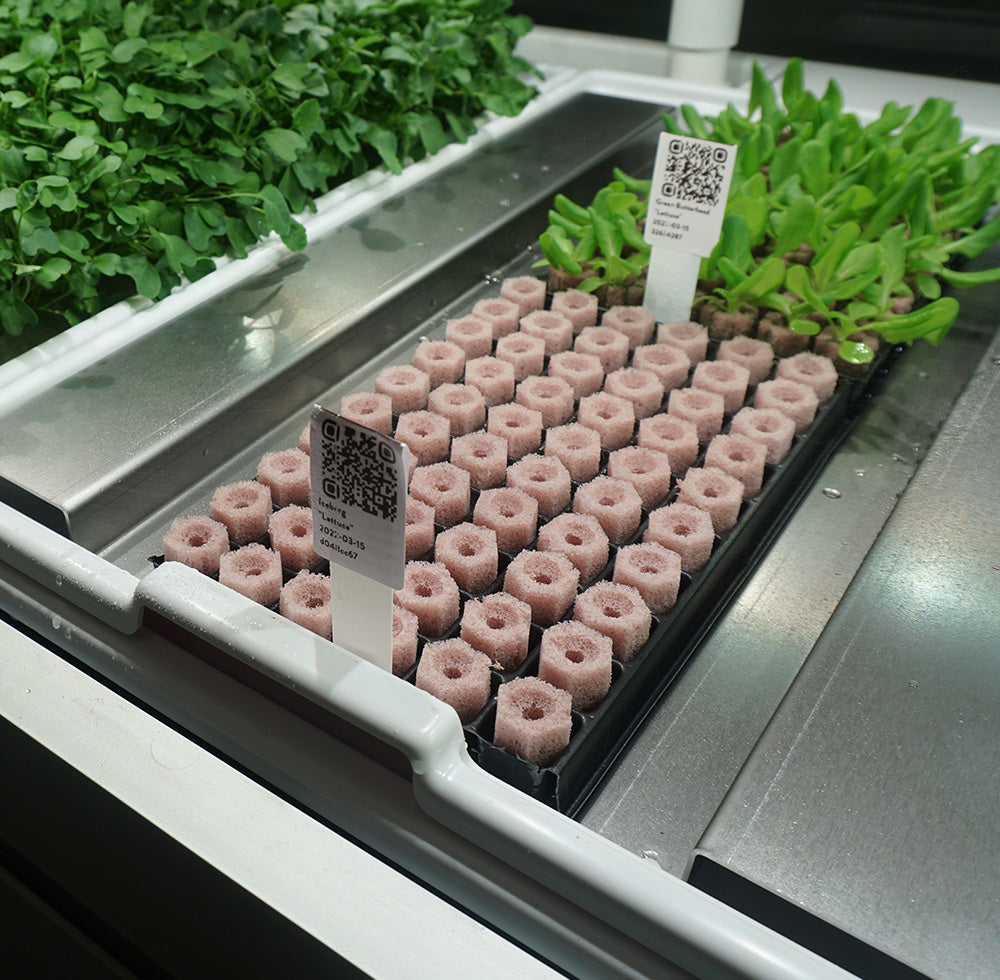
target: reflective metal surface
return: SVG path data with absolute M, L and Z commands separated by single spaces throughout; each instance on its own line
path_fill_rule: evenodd
M 1000 859 L 995 830 L 1000 813 L 1000 510 L 996 421 L 1000 414 L 1000 344 L 994 341 L 823 631 L 802 670 L 701 842 L 699 851 L 728 870 L 758 884 L 915 969 L 941 980 L 995 975 L 1000 943 Z M 986 338 L 996 334 L 996 290 L 969 296 L 965 311 Z

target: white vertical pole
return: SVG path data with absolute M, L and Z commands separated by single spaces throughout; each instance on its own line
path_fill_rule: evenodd
M 738 41 L 743 11 L 743 0 L 673 0 L 667 39 L 670 56 L 669 77 L 707 84 L 725 84 L 730 51 Z

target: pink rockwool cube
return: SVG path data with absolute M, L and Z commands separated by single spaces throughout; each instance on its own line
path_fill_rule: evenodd
M 478 389 L 482 394 L 487 407 L 508 402 L 514 397 L 516 383 L 514 366 L 512 362 L 489 356 L 472 359 L 466 362 L 465 375 L 465 383 Z
M 476 431 L 452 440 L 450 462 L 469 472 L 471 486 L 477 490 L 484 490 L 503 485 L 506 479 L 508 460 L 507 440 L 503 437 L 488 433 Z
M 544 455 L 558 457 L 569 472 L 571 479 L 578 482 L 585 482 L 593 478 L 599 472 L 601 460 L 601 441 L 599 433 L 595 430 L 579 423 L 570 423 L 550 430 L 546 433 Z
M 282 571 L 280 554 L 258 543 L 252 543 L 220 556 L 219 577 L 220 583 L 265 606 L 273 606 L 278 602 L 282 584 Z
M 210 502 L 210 517 L 226 526 L 229 539 L 237 545 L 244 545 L 265 537 L 273 510 L 270 487 L 255 481 L 244 481 L 216 488 Z
M 229 536 L 225 525 L 206 516 L 198 515 L 175 519 L 163 540 L 164 556 L 167 561 L 176 561 L 190 566 L 208 575 L 218 574 L 220 557 L 229 551 Z
M 716 357 L 717 361 L 729 361 L 740 364 L 749 370 L 749 384 L 756 385 L 768 378 L 771 372 L 774 361 L 774 351 L 770 344 L 763 340 L 751 338 L 742 334 L 720 342 Z
M 378 373 L 375 383 L 376 391 L 389 396 L 392 402 L 392 412 L 398 415 L 408 411 L 414 411 L 426 408 L 431 382 L 430 376 L 424 371 L 412 365 L 395 365 L 384 368 Z
M 414 472 L 409 485 L 410 494 L 430 505 L 434 508 L 436 523 L 446 526 L 451 526 L 463 520 L 470 510 L 470 477 L 467 471 L 448 462 L 441 462 L 425 466 L 418 466 Z
M 663 323 L 658 326 L 656 336 L 657 343 L 667 343 L 679 347 L 685 351 L 692 365 L 699 363 L 707 357 L 708 331 L 706 327 L 692 321 L 677 321 L 668 323 Z
M 494 340 L 517 331 L 521 314 L 520 305 L 512 301 L 498 296 L 481 299 L 474 304 L 472 311 L 474 315 L 490 323 Z
M 493 339 L 493 328 L 491 323 L 473 314 L 469 314 L 455 319 L 446 320 L 445 331 L 446 339 L 460 347 L 464 352 L 466 359 L 490 355 L 492 351 Z
M 552 356 L 549 361 L 548 373 L 551 378 L 559 378 L 567 382 L 573 391 L 576 400 L 600 390 L 604 381 L 605 373 L 600 360 L 596 355 L 580 353 L 576 351 L 562 351 Z
M 721 431 L 724 419 L 725 405 L 723 396 L 717 393 L 697 388 L 682 388 L 673 390 L 668 397 L 668 413 L 695 423 L 699 441 L 706 442 Z
M 670 459 L 665 453 L 639 446 L 627 446 L 610 453 L 607 469 L 607 476 L 626 481 L 632 485 L 638 493 L 644 507 L 648 509 L 660 503 L 670 491 L 671 473 Z
M 550 455 L 531 454 L 508 466 L 506 481 L 508 487 L 515 487 L 534 497 L 538 504 L 539 514 L 547 518 L 555 516 L 569 505 L 572 489 L 570 473 L 558 457 Z
M 484 397 L 477 387 L 467 384 L 456 383 L 442 385 L 430 392 L 428 406 L 432 412 L 449 419 L 451 436 L 461 436 L 481 428 L 486 419 L 486 405 Z
M 546 286 L 544 281 L 532 276 L 525 275 L 505 278 L 500 285 L 500 297 L 518 304 L 521 317 L 535 310 L 541 309 L 545 306 Z
M 394 592 L 394 601 L 417 616 L 419 633 L 431 638 L 439 638 L 459 617 L 460 599 L 458 587 L 448 570 L 443 565 L 422 561 L 411 561 L 406 564 L 404 572 L 404 588 Z
M 394 602 L 392 610 L 392 671 L 395 676 L 401 676 L 411 669 L 415 663 L 418 644 L 418 622 L 416 614 Z
M 519 332 L 499 338 L 496 343 L 495 356 L 499 359 L 509 362 L 514 368 L 515 381 L 519 382 L 532 375 L 541 374 L 544 368 L 545 346 L 543 339 L 519 331 Z
M 745 498 L 752 498 L 759 493 L 762 485 L 767 453 L 766 445 L 744 436 L 729 434 L 721 434 L 714 437 L 707 448 L 704 463 L 705 467 L 715 467 L 728 473 L 743 483 Z
M 572 731 L 572 694 L 535 677 L 521 677 L 500 685 L 498 691 L 493 744 L 535 766 L 543 767 L 552 764 L 568 747 Z
M 310 456 L 299 449 L 293 448 L 264 454 L 257 466 L 257 481 L 270 489 L 273 506 L 282 507 L 291 504 L 308 505 L 310 501 Z
M 584 327 L 574 340 L 573 349 L 577 352 L 597 356 L 606 374 L 624 367 L 628 361 L 629 349 L 628 337 L 610 327 L 602 326 Z
M 677 501 L 701 508 L 709 513 L 714 530 L 718 534 L 731 530 L 738 518 L 744 490 L 743 485 L 738 479 L 715 467 L 691 467 L 679 484 L 679 492 Z
M 436 538 L 434 555 L 435 561 L 448 569 L 459 588 L 470 593 L 481 593 L 494 582 L 498 574 L 498 553 L 496 533 L 490 528 L 472 523 L 466 522 L 441 532 Z
M 698 427 L 692 421 L 668 414 L 660 414 L 640 421 L 637 439 L 637 444 L 641 447 L 664 453 L 669 459 L 672 473 L 681 474 L 696 461 L 699 451 Z
M 679 347 L 668 344 L 652 344 L 639 347 L 633 352 L 632 367 L 655 373 L 666 393 L 685 384 L 690 374 L 691 363 L 686 353 Z
M 484 491 L 480 494 L 474 510 L 474 523 L 494 529 L 497 535 L 498 549 L 512 555 L 527 547 L 536 537 L 538 518 L 538 505 L 536 499 L 515 487 L 501 487 Z
M 419 343 L 411 359 L 411 365 L 423 371 L 428 375 L 431 389 L 446 383 L 455 383 L 463 377 L 466 358 L 465 351 L 457 344 L 449 340 L 424 340 Z
M 626 399 L 632 403 L 636 419 L 643 419 L 660 411 L 664 395 L 664 387 L 655 373 L 637 368 L 625 367 L 607 374 L 604 385 L 604 391 Z
M 598 302 L 596 294 L 588 293 L 578 289 L 569 289 L 561 291 L 554 292 L 550 306 L 551 309 L 568 317 L 572 323 L 574 332 L 578 333 L 582 328 L 597 324 Z
M 376 392 L 360 392 L 344 396 L 341 400 L 340 414 L 345 418 L 386 435 L 392 435 L 392 400 L 388 395 Z
M 639 347 L 650 343 L 653 337 L 656 325 L 654 315 L 642 307 L 634 306 L 615 306 L 608 309 L 601 318 L 601 325 L 611 327 L 628 337 L 630 349 L 634 350 Z
M 434 542 L 435 530 L 434 522 L 435 514 L 434 507 L 411 495 L 407 495 L 406 505 L 405 552 L 407 561 L 423 558 L 430 550 Z
M 680 557 L 682 572 L 690 575 L 700 571 L 709 560 L 715 541 L 715 534 L 709 512 L 688 504 L 674 503 L 651 512 L 643 540 L 655 542 L 670 550 L 675 551 Z
M 307 423 L 301 432 L 299 437 L 298 446 L 302 451 L 308 453 L 310 452 L 311 432 L 311 423 Z M 391 409 L 390 412 L 390 427 L 389 432 L 391 432 Z
M 521 322 L 518 329 L 530 337 L 538 337 L 545 346 L 545 353 L 549 356 L 563 350 L 569 350 L 573 345 L 573 321 L 567 316 L 554 310 L 534 310 L 526 316 L 521 317 Z
M 332 601 L 330 576 L 306 571 L 300 571 L 297 575 L 286 583 L 281 589 L 279 601 L 279 614 L 329 641 L 332 637 Z
M 537 550 L 557 552 L 566 556 L 578 570 L 581 584 L 590 584 L 607 565 L 609 558 L 609 539 L 599 521 L 593 515 L 580 513 L 563 513 L 542 526 L 538 533 Z
M 531 619 L 531 607 L 525 602 L 504 592 L 488 594 L 480 600 L 468 600 L 464 606 L 461 625 L 461 638 L 473 647 L 488 656 L 496 667 L 502 671 L 515 670 L 525 659 L 529 648 Z
M 769 409 L 744 407 L 733 418 L 729 429 L 731 435 L 741 435 L 764 444 L 766 448 L 766 463 L 777 466 L 788 454 L 795 434 L 795 423 L 786 415 L 776 409 Z
M 540 375 L 526 378 L 518 384 L 515 397 L 517 403 L 540 412 L 542 417 L 542 425 L 546 430 L 566 423 L 573 414 L 575 398 L 573 389 L 568 382 L 560 378 Z
M 551 355 L 561 351 L 569 350 L 573 344 L 574 328 L 572 321 L 565 315 L 555 311 L 542 309 L 533 311 L 522 317 L 519 326 L 519 331 L 529 336 L 537 337 L 543 341 L 546 355 Z
M 622 544 L 637 531 L 642 517 L 642 503 L 639 495 L 631 483 L 606 476 L 599 476 L 578 488 L 574 496 L 573 509 L 575 513 L 588 514 L 596 518 L 612 543 Z
M 487 414 L 487 432 L 507 439 L 508 454 L 511 459 L 518 459 L 527 454 L 537 451 L 541 444 L 543 425 L 541 412 L 515 403 L 509 403 L 490 407 Z
M 635 414 L 633 402 L 604 391 L 582 398 L 578 404 L 577 419 L 579 423 L 596 431 L 600 437 L 602 449 L 612 450 L 620 448 L 631 440 L 635 427 Z
M 608 693 L 612 678 L 613 645 L 611 639 L 578 621 L 567 621 L 553 624 L 545 630 L 541 638 L 538 673 L 540 679 L 570 693 L 574 709 L 585 711 L 596 707 Z
M 746 397 L 749 380 L 749 370 L 744 366 L 731 361 L 703 361 L 695 366 L 690 387 L 719 393 L 723 398 L 724 411 L 729 414 L 735 414 L 742 406 Z
M 450 450 L 451 434 L 451 426 L 448 418 L 433 411 L 420 410 L 401 414 L 398 419 L 395 431 L 395 438 L 408 446 L 419 466 L 426 466 L 446 459 Z
M 525 550 L 519 553 L 508 566 L 504 578 L 504 591 L 525 602 L 531 607 L 533 621 L 542 626 L 548 626 L 560 619 L 573 604 L 579 580 L 579 572 L 569 559 L 560 553 Z
M 465 641 L 456 637 L 426 644 L 421 655 L 417 668 L 415 679 L 416 686 L 454 708 L 463 724 L 470 723 L 485 706 L 490 696 L 490 661 L 488 656 L 475 650 Z
M 832 397 L 838 378 L 837 372 L 831 359 L 811 352 L 806 351 L 786 358 L 779 359 L 776 366 L 775 377 L 779 379 L 786 379 L 807 385 L 813 389 L 820 403 L 824 403 Z
M 762 382 L 757 388 L 754 399 L 754 407 L 776 409 L 792 419 L 797 433 L 801 434 L 808 429 L 815 417 L 819 402 L 815 391 L 807 385 L 786 378 Z
M 297 505 L 289 505 L 273 513 L 269 525 L 269 534 L 271 547 L 280 554 L 283 567 L 292 571 L 308 570 L 313 571 L 321 565 L 323 560 L 313 549 L 313 529 L 312 512 L 309 507 Z
M 679 554 L 653 541 L 632 544 L 622 548 L 616 554 L 613 578 L 614 582 L 636 587 L 652 614 L 660 615 L 670 610 L 676 602 L 680 583 L 681 561 Z
M 628 662 L 636 656 L 648 640 L 652 622 L 651 613 L 638 590 L 632 586 L 600 580 L 578 596 L 574 606 L 574 619 L 584 624 L 611 639 L 614 657 L 622 662 Z

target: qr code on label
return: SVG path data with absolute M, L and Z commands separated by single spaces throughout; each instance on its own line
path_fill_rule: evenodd
M 699 204 L 716 206 L 719 202 L 725 180 L 726 166 L 732 148 L 725 145 L 673 139 L 669 142 L 663 170 L 665 178 L 661 192 L 666 197 Z
M 395 523 L 399 518 L 397 500 L 397 454 L 393 447 L 369 431 L 341 421 L 326 419 L 323 423 L 322 459 L 323 491 L 328 498 L 345 506 L 357 507 L 367 514 Z

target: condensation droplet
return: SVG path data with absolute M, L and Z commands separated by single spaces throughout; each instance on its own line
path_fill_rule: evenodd
M 521 173 L 515 171 L 510 174 L 511 179 L 516 181 L 521 179 Z
M 919 371 L 916 376 L 918 380 L 925 381 L 929 377 L 928 372 L 924 371 Z
M 55 577 L 55 583 L 57 587 L 61 587 L 63 583 L 63 577 L 58 574 Z
M 821 491 L 825 496 L 831 499 L 839 499 L 842 497 L 842 493 L 839 489 L 832 487 L 826 487 Z
M 991 358 L 991 362 L 995 365 L 1000 365 L 1000 355 L 995 355 Z
M 52 620 L 52 628 L 58 632 L 61 628 L 61 621 L 59 617 L 53 615 Z
M 494 274 L 488 274 L 484 277 L 486 282 L 491 284 L 495 284 L 500 283 L 501 279 L 498 275 Z
M 499 204 L 501 208 L 511 208 L 511 203 L 509 199 L 503 198 L 505 199 L 500 199 Z
M 546 164 L 542 164 L 540 168 L 541 172 L 548 172 L 550 169 L 550 165 Z
M 863 469 L 856 469 L 854 474 L 858 477 L 864 477 L 865 475 L 865 470 Z
M 900 454 L 894 453 L 890 455 L 890 459 L 894 462 L 904 462 L 904 458 Z
M 657 851 L 650 849 L 646 849 L 641 852 L 642 859 L 657 861 L 659 860 L 659 855 Z

